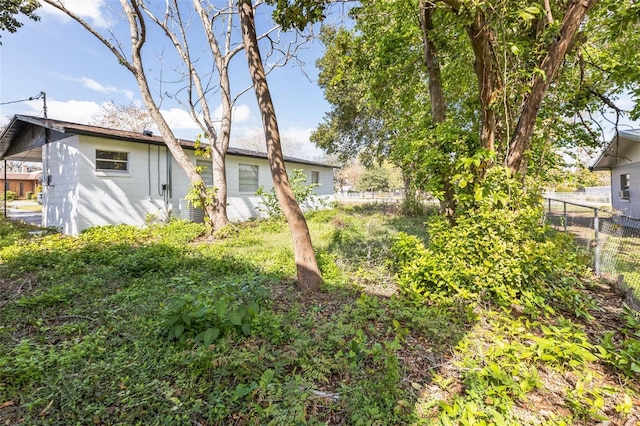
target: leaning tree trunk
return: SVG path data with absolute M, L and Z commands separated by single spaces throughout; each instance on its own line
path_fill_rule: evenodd
M 572 0 L 568 7 L 561 25 L 559 37 L 550 47 L 539 68 L 543 71 L 543 75 L 537 74 L 532 84 L 530 92 L 524 103 L 516 128 L 509 144 L 509 150 L 506 160 L 506 165 L 512 172 L 524 174 L 526 170 L 525 154 L 530 148 L 536 120 L 539 111 L 546 93 L 569 49 L 579 29 L 589 10 L 596 4 L 599 0 Z
M 242 34 L 249 67 L 262 119 L 266 142 L 268 158 L 276 194 L 278 200 L 286 218 L 292 235 L 298 282 L 304 288 L 310 290 L 317 290 L 322 283 L 322 280 L 315 255 L 308 227 L 302 211 L 296 200 L 290 187 L 282 153 L 280 137 L 276 116 L 258 46 L 252 5 L 251 0 L 240 0 L 238 4 L 240 15 Z
M 133 2 L 129 3 L 125 0 L 121 0 L 121 4 L 126 13 L 130 28 L 132 49 L 132 55 L 131 63 L 127 62 L 108 42 L 99 36 L 81 20 L 74 18 L 106 44 L 119 59 L 121 63 L 134 75 L 139 86 L 144 103 L 155 123 L 162 134 L 165 144 L 178 164 L 185 173 L 192 184 L 196 188 L 201 199 L 207 199 L 206 186 L 202 178 L 191 161 L 188 157 L 168 124 L 162 115 L 158 106 L 153 99 L 144 70 L 142 59 L 142 48 L 146 40 L 146 27 L 137 3 Z M 204 210 L 207 217 L 213 221 L 215 214 L 215 208 L 210 204 L 204 202 Z

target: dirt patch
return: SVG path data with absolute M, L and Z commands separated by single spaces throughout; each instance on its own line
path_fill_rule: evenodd
M 30 274 L 26 274 L 18 280 L 4 279 L 0 279 L 0 308 L 12 300 L 16 300 L 28 293 L 37 285 L 37 281 L 34 275 Z

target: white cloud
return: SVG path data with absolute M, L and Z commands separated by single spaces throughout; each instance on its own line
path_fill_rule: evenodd
M 81 83 L 85 88 L 99 92 L 107 94 L 123 94 L 128 100 L 133 100 L 134 95 L 132 91 L 127 89 L 121 89 L 114 86 L 106 86 L 91 78 L 87 77 L 82 77 L 78 79 L 72 78 L 70 79 Z
M 309 142 L 309 138 L 313 130 L 312 128 L 303 129 L 299 128 L 292 127 L 288 127 L 281 131 L 283 139 L 290 139 L 295 142 L 302 143 Z
M 284 155 L 291 155 L 300 158 L 312 160 L 322 157 L 325 154 L 324 151 L 314 145 L 309 139 L 311 134 L 314 129 L 309 127 L 305 129 L 292 127 L 287 127 L 281 131 L 281 138 L 283 142 Z M 290 147 L 291 152 L 289 154 L 285 151 Z
M 177 108 L 173 108 L 166 110 L 160 110 L 163 116 L 169 125 L 171 129 L 197 129 L 199 128 L 192 118 L 185 110 Z
M 186 110 L 178 108 L 160 110 L 163 116 L 171 128 L 178 137 L 189 139 L 195 139 L 202 131 Z M 246 105 L 240 105 L 233 108 L 232 129 L 235 128 L 236 123 L 240 123 L 248 121 L 251 117 L 251 113 L 250 108 Z M 214 110 L 213 117 L 217 129 L 219 132 L 219 121 L 221 117 L 221 107 L 218 107 Z
M 92 101 L 71 100 L 59 101 L 48 98 L 47 103 L 49 118 L 83 124 L 87 124 L 94 120 L 94 117 L 101 113 L 105 104 Z M 178 108 L 160 110 L 163 116 L 177 137 L 193 140 L 200 134 L 201 130 L 191 117 L 186 110 Z M 19 104 L 21 108 L 0 109 L 0 114 L 8 115 L 6 121 L 14 114 L 21 114 L 38 116 L 43 117 L 43 106 L 41 102 L 32 102 Z M 233 130 L 243 135 L 263 137 L 262 127 L 247 127 L 239 126 Z M 236 116 L 234 122 L 247 120 L 250 115 L 249 107 L 241 105 L 235 109 Z M 299 134 L 307 134 L 311 131 L 298 130 L 291 135 L 287 132 L 283 132 L 283 137 L 289 140 L 297 140 Z M 88 85 L 94 85 L 93 89 L 99 91 L 103 86 L 90 79 L 84 79 Z M 156 134 L 161 133 L 155 126 L 151 129 Z
M 249 106 L 243 104 L 234 107 L 232 111 L 232 119 L 233 123 L 239 123 L 248 121 L 251 117 L 251 110 Z M 217 121 L 221 120 L 222 116 L 222 106 L 220 105 L 214 110 L 213 119 Z
M 75 100 L 63 101 L 47 100 L 47 113 L 48 117 L 55 119 L 77 123 L 85 124 L 91 121 L 93 117 L 102 111 L 102 104 L 90 101 L 81 101 Z M 30 111 L 25 111 L 25 114 L 31 115 L 42 116 L 42 105 L 36 104 L 28 104 Z
M 249 106 L 243 104 L 238 106 L 234 107 L 232 113 L 232 119 L 234 123 L 239 123 L 248 121 L 251 117 L 251 111 Z
M 105 0 L 58 0 L 58 2 L 80 17 L 86 20 L 92 25 L 98 28 L 106 28 L 110 27 L 111 23 L 106 13 L 106 4 Z M 59 19 L 69 20 L 68 15 L 43 2 L 41 12 L 52 15 Z

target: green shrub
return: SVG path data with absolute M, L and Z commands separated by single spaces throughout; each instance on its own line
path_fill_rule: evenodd
M 624 311 L 624 316 L 626 320 L 625 327 L 618 333 L 611 331 L 604 334 L 601 344 L 603 358 L 610 364 L 632 378 L 637 376 L 640 372 L 640 315 L 625 304 Z
M 181 295 L 172 301 L 171 306 L 165 314 L 164 330 L 169 340 L 177 340 L 183 343 L 189 340 L 202 343 L 207 346 L 229 332 L 236 330 L 247 336 L 252 333 L 252 322 L 259 312 L 260 303 L 264 303 L 267 293 L 257 277 L 244 276 L 239 279 L 217 284 L 211 283 L 207 290 L 196 293 L 186 293 L 185 290 L 193 287 L 195 283 L 188 278 L 177 276 L 173 280 Z
M 537 209 L 525 209 L 517 212 L 504 209 L 489 211 L 478 211 L 458 219 L 457 225 L 451 226 L 442 216 L 428 222 L 431 238 L 428 248 L 417 238 L 400 232 L 392 248 L 397 268 L 398 285 L 406 292 L 439 297 L 457 296 L 468 299 L 480 297 L 493 299 L 500 304 L 510 304 L 524 297 L 533 303 L 539 292 L 551 294 L 554 286 L 562 285 L 564 280 L 576 281 L 573 277 L 582 275 L 585 269 L 583 261 L 568 237 L 562 234 L 546 235 L 541 225 L 531 226 L 531 216 L 538 216 Z
M 441 216 L 435 216 L 428 223 L 430 238 L 428 247 L 415 237 L 399 232 L 392 248 L 399 286 L 406 293 L 438 298 L 455 296 L 467 299 L 491 299 L 502 305 L 517 304 L 532 308 L 547 306 L 547 300 L 554 299 L 566 304 L 567 309 L 579 310 L 583 308 L 584 301 L 576 297 L 574 287 L 580 287 L 579 278 L 586 272 L 586 260 L 577 250 L 570 236 L 552 232 L 541 223 L 542 207 L 531 200 L 526 200 L 527 195 L 522 192 L 513 191 L 510 197 L 493 181 L 489 181 L 487 191 L 480 190 L 475 202 L 476 207 L 457 216 L 455 226 Z
M 310 212 L 306 215 L 308 220 L 308 221 L 312 221 L 316 223 L 327 223 L 331 222 L 334 217 L 339 213 L 335 208 L 332 209 L 318 210 Z
M 201 235 L 205 233 L 205 224 L 197 223 L 175 218 L 171 218 L 168 223 L 158 223 L 150 225 L 150 230 L 159 238 L 164 242 L 171 244 L 184 244 L 192 241 Z
M 12 191 L 4 191 L 0 196 L 1 197 L 0 199 L 3 200 L 10 201 L 14 201 L 16 198 L 16 193 Z
M 300 207 L 305 211 L 311 211 L 324 206 L 322 198 L 318 197 L 314 190 L 320 184 L 306 184 L 307 177 L 304 171 L 300 169 L 293 169 L 289 177 L 289 183 L 292 191 Z M 262 196 L 263 200 L 258 209 L 269 217 L 274 218 L 282 217 L 283 213 L 276 195 L 274 187 L 270 191 L 266 191 L 261 186 L 256 193 L 256 195 Z

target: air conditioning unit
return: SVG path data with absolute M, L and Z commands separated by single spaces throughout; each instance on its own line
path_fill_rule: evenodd
M 204 223 L 204 210 L 194 207 L 186 200 L 182 198 L 179 202 L 180 216 L 181 219 L 187 220 L 198 223 Z
M 627 199 L 627 201 L 630 197 L 630 190 L 628 189 L 624 189 L 626 190 L 620 190 L 618 191 L 618 195 L 620 199 Z

